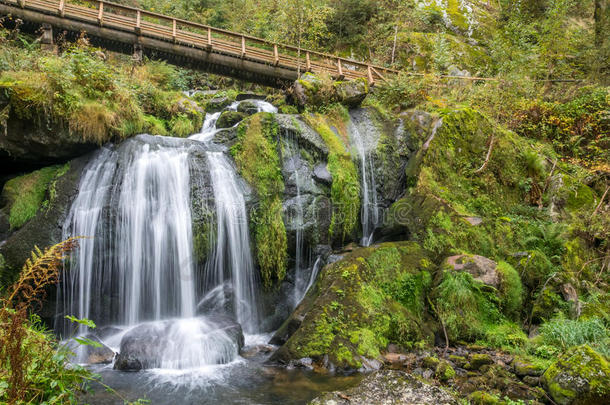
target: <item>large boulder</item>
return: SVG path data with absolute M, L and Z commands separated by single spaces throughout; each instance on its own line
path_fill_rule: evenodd
M 610 366 L 606 358 L 586 345 L 569 350 L 547 369 L 541 380 L 543 385 L 550 395 L 555 403 L 562 405 L 590 405 L 610 403 Z
M 405 372 L 394 370 L 381 370 L 367 376 L 357 386 L 341 392 L 333 392 L 325 394 L 311 401 L 308 405 L 359 405 L 382 404 L 424 404 L 457 405 L 458 401 L 449 393 L 438 387 L 428 384 Z
M 154 322 L 138 325 L 126 333 L 121 340 L 119 353 L 116 358 L 114 368 L 123 371 L 136 371 L 153 368 L 189 368 L 228 363 L 236 357 L 244 344 L 244 339 L 241 326 L 228 318 L 216 316 L 212 318 L 206 317 Z
M 430 285 L 433 266 L 420 246 L 413 242 L 383 243 L 367 248 L 358 248 L 347 254 L 341 260 L 331 264 L 322 269 L 317 282 L 310 290 L 301 303 L 275 334 L 271 343 L 281 345 L 269 361 L 282 364 L 288 364 L 303 358 L 312 358 L 318 368 L 347 370 L 365 368 L 370 359 L 377 359 L 389 343 L 395 343 L 407 348 L 422 340 L 432 341 L 432 333 L 427 325 L 425 306 L 425 296 Z
M 341 103 L 350 108 L 358 107 L 363 102 L 369 91 L 367 79 L 356 79 L 354 80 L 336 82 L 334 85 L 337 98 Z
M 215 126 L 219 129 L 230 128 L 236 125 L 246 117 L 246 114 L 236 111 L 229 111 L 231 110 L 222 112 L 218 119 Z

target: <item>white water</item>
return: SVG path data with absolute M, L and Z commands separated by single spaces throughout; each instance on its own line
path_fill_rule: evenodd
M 351 141 L 357 152 L 360 161 L 361 199 L 361 213 L 362 237 L 360 242 L 362 246 L 370 246 L 373 240 L 374 232 L 379 223 L 379 214 L 373 158 L 371 152 L 377 146 L 371 141 L 369 132 L 374 131 L 374 126 L 368 120 L 363 123 L 355 122 L 353 118 L 349 126 L 349 130 Z

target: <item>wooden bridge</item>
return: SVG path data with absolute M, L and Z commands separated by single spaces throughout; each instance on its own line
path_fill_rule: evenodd
M 53 29 L 75 33 L 86 32 L 91 42 L 95 45 L 119 52 L 143 54 L 153 58 L 166 60 L 170 63 L 277 87 L 281 87 L 294 81 L 300 72 L 327 73 L 337 79 L 346 80 L 365 78 L 372 84 L 397 71 L 370 64 L 291 46 L 183 20 L 135 8 L 99 0 L 0 0 L 0 15 L 9 15 L 23 20 L 26 24 L 46 27 L 42 42 L 53 43 Z

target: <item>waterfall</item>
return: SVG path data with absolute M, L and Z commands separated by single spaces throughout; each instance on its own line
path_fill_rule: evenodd
M 376 130 L 364 113 L 350 113 L 351 118 L 349 126 L 349 130 L 351 141 L 357 152 L 359 160 L 361 187 L 361 217 L 362 231 L 361 246 L 369 246 L 372 242 L 374 232 L 379 223 L 379 216 L 373 156 L 371 154 L 377 144 L 371 140 L 372 136 L 376 134 Z
M 248 220 L 243 193 L 237 182 L 237 173 L 223 152 L 207 152 L 207 157 L 210 164 L 210 171 L 214 193 L 217 217 L 216 245 L 212 256 L 206 267 L 206 289 L 213 289 L 223 284 L 225 275 L 229 271 L 233 292 L 233 307 L 238 321 L 246 332 L 256 332 L 260 323 L 257 294 L 258 284 L 250 248 Z
M 59 292 L 63 313 L 91 319 L 103 324 L 114 322 L 129 325 L 144 321 L 172 317 L 192 317 L 195 313 L 195 285 L 192 255 L 192 242 L 188 148 L 184 146 L 146 143 L 151 137 L 140 136 L 137 140 L 127 143 L 119 150 L 103 149 L 89 165 L 80 181 L 80 191 L 71 208 L 63 228 L 63 237 L 78 236 L 85 237 L 67 265 Z

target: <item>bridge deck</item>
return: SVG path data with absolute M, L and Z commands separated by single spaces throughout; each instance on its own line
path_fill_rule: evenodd
M 346 79 L 367 78 L 371 84 L 387 75 L 394 74 L 394 70 L 335 56 L 268 41 L 261 39 L 118 4 L 97 0 L 0 0 L 0 14 L 11 15 L 33 23 L 48 24 L 57 28 L 74 32 L 86 31 L 89 36 L 96 37 L 102 46 L 119 43 L 125 45 L 139 44 L 146 52 L 168 60 L 172 63 L 184 64 L 214 72 L 272 85 L 281 85 L 295 80 L 299 72 L 327 73 L 336 78 Z

